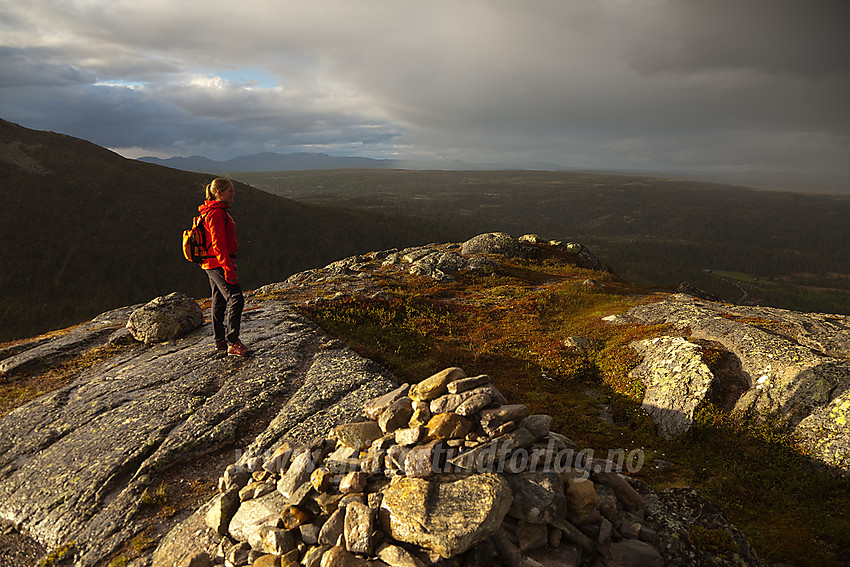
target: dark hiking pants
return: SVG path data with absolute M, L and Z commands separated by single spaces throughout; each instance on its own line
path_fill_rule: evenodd
M 244 306 L 244 297 L 240 285 L 226 282 L 222 268 L 205 270 L 209 278 L 211 286 L 211 312 L 215 341 L 221 341 L 225 339 L 231 344 L 235 343 L 239 338 L 242 311 Z

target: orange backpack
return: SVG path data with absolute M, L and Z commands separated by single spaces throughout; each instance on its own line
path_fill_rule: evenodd
M 214 257 L 207 254 L 209 247 L 208 237 L 206 229 L 203 222 L 204 216 L 201 215 L 194 218 L 190 229 L 183 230 L 183 254 L 186 259 L 191 262 L 201 264 L 204 260 Z

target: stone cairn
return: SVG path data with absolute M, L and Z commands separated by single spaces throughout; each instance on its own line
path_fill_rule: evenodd
M 611 466 L 613 461 L 588 458 L 578 467 L 574 442 L 550 430 L 551 416 L 530 414 L 526 405 L 508 404 L 486 375 L 469 377 L 457 367 L 443 370 L 415 385 L 404 385 L 364 404 L 365 420 L 337 426 L 328 436 L 295 448 L 285 442 L 268 456 L 247 458 L 227 468 L 205 520 L 222 538 L 215 558 L 203 552 L 186 558 L 185 565 L 194 567 L 216 564 L 290 567 L 372 566 L 415 567 L 432 565 L 532 567 L 536 565 L 661 566 L 665 563 L 657 549 L 658 536 L 644 519 L 644 498 Z

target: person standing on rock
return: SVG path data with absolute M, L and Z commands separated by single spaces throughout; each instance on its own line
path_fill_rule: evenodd
M 228 355 L 245 356 L 251 352 L 239 339 L 242 312 L 244 305 L 244 297 L 237 277 L 236 256 L 238 246 L 235 223 L 228 210 L 234 201 L 235 189 L 231 181 L 225 178 L 216 178 L 206 186 L 206 200 L 199 208 L 210 245 L 208 250 L 209 255 L 201 265 L 208 275 L 211 287 L 211 312 L 216 348 L 220 351 L 226 351 Z

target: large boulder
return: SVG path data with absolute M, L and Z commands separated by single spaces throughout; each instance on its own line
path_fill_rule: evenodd
M 465 552 L 497 531 L 513 502 L 512 491 L 507 481 L 500 475 L 485 473 L 457 479 L 444 478 L 438 479 L 402 478 L 385 491 L 382 504 L 382 522 L 386 531 L 399 541 L 411 543 L 427 548 L 446 558 Z
M 514 239 L 511 235 L 501 232 L 495 232 L 478 235 L 472 238 L 463 243 L 461 250 L 462 254 L 466 256 L 477 254 L 498 254 L 507 257 L 514 257 L 522 255 L 522 246 L 518 240 Z
M 203 311 L 194 299 L 177 292 L 164 296 L 156 298 L 132 313 L 127 323 L 127 327 L 135 339 L 146 344 L 163 342 L 178 338 L 199 327 L 204 323 Z
M 624 316 L 606 317 L 610 323 L 669 324 L 673 329 L 672 335 L 686 334 L 686 338 L 667 337 L 632 344 L 645 356 L 643 362 L 634 372 L 648 385 L 643 402 L 666 437 L 680 433 L 690 428 L 694 408 L 705 399 L 726 410 L 736 412 L 753 411 L 774 413 L 786 419 L 811 455 L 836 468 L 850 472 L 850 319 L 845 315 L 805 313 L 766 307 L 735 306 L 707 301 L 676 293 L 661 301 L 633 308 Z
M 701 347 L 681 337 L 659 337 L 635 342 L 631 346 L 644 356 L 642 363 L 630 372 L 630 377 L 639 377 L 646 387 L 642 404 L 644 409 L 658 425 L 659 434 L 666 439 L 670 439 L 689 430 L 693 422 L 694 412 L 707 397 L 715 376 L 703 359 Z

